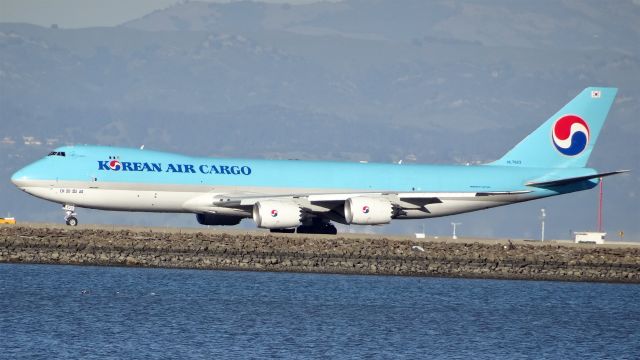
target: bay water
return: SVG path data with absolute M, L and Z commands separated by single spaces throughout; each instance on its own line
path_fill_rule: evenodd
M 0 264 L 0 358 L 5 359 L 262 359 L 266 358 L 295 359 L 552 359 L 640 358 L 640 285 L 618 284 L 463 279 L 193 270 L 15 264 Z

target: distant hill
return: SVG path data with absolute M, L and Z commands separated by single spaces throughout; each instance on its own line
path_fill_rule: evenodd
M 619 96 L 590 163 L 604 170 L 623 168 L 640 169 L 639 128 L 640 70 L 640 7 L 634 1 L 544 1 L 532 3 L 493 0 L 482 2 L 354 0 L 344 2 L 303 5 L 264 4 L 256 2 L 208 3 L 191 1 L 160 10 L 116 27 L 67 30 L 20 24 L 0 24 L 0 147 L 6 156 L 3 177 L 60 143 L 91 143 L 146 147 L 203 155 L 290 158 L 457 163 L 482 162 L 497 158 L 587 85 L 618 86 Z M 611 227 L 640 235 L 639 172 L 607 181 Z M 550 200 L 558 216 L 557 233 L 592 226 L 594 209 L 583 204 L 589 194 L 573 199 Z M 503 214 L 504 235 L 524 227 L 510 218 L 526 220 L 533 205 L 525 205 Z M 23 196 L 4 183 L 0 187 L 0 199 L 6 193 L 12 209 Z M 469 215 L 479 235 L 489 232 L 484 215 Z M 42 145 L 24 145 L 23 135 L 41 139 Z M 38 209 L 29 209 L 22 217 L 38 218 Z M 447 219 L 432 222 L 446 230 Z

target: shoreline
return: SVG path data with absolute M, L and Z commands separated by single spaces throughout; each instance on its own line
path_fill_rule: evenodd
M 513 241 L 514 248 L 509 248 L 507 240 L 459 239 L 455 241 L 444 239 L 419 239 L 361 234 L 349 234 L 334 236 L 212 230 L 155 228 L 117 228 L 110 226 L 89 226 L 74 228 L 41 224 L 0 226 L 0 263 L 17 263 L 197 269 L 286 272 L 467 278 L 560 281 L 588 281 L 616 283 L 640 283 L 640 246 L 619 244 L 609 245 L 576 244 L 556 241 L 545 242 Z

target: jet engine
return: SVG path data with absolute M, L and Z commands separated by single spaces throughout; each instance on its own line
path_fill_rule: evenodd
M 210 214 L 196 214 L 196 218 L 199 224 L 204 225 L 235 225 L 239 224 L 242 219 L 242 217 L 226 215 Z
M 279 229 L 296 227 L 302 224 L 302 209 L 297 205 L 291 202 L 268 200 L 255 202 L 253 209 L 253 218 L 258 227 L 273 229 Z
M 346 200 L 344 206 L 344 211 L 346 222 L 350 224 L 367 225 L 371 225 L 388 224 L 391 220 L 394 212 L 392 203 L 386 199 L 371 197 L 353 197 Z

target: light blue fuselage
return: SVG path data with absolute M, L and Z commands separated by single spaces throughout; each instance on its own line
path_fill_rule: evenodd
M 159 201 L 156 207 L 146 205 L 135 207 L 136 197 L 109 205 L 114 199 L 110 192 L 125 190 L 163 194 L 167 192 L 189 193 L 185 197 L 193 197 L 195 193 L 213 194 L 258 194 L 263 195 L 354 193 L 460 193 L 523 192 L 519 194 L 492 196 L 490 204 L 476 204 L 455 212 L 461 212 L 587 189 L 596 185 L 598 180 L 590 180 L 568 186 L 546 189 L 527 186 L 527 182 L 551 177 L 556 178 L 573 177 L 594 174 L 594 170 L 587 168 L 548 169 L 482 165 L 474 166 L 361 163 L 288 160 L 225 159 L 193 157 L 147 150 L 97 146 L 72 146 L 55 149 L 54 153 L 65 154 L 48 156 L 15 173 L 12 179 L 18 186 L 35 195 L 60 203 L 92 208 L 134 211 L 199 212 L 183 207 L 188 198 L 180 198 L 177 202 L 167 203 Z M 448 215 L 450 211 L 432 211 L 404 218 L 428 217 Z M 113 160 L 120 162 L 113 171 L 107 164 Z M 33 191 L 34 187 L 51 189 L 45 193 Z M 100 193 L 99 197 L 87 196 L 92 193 Z

